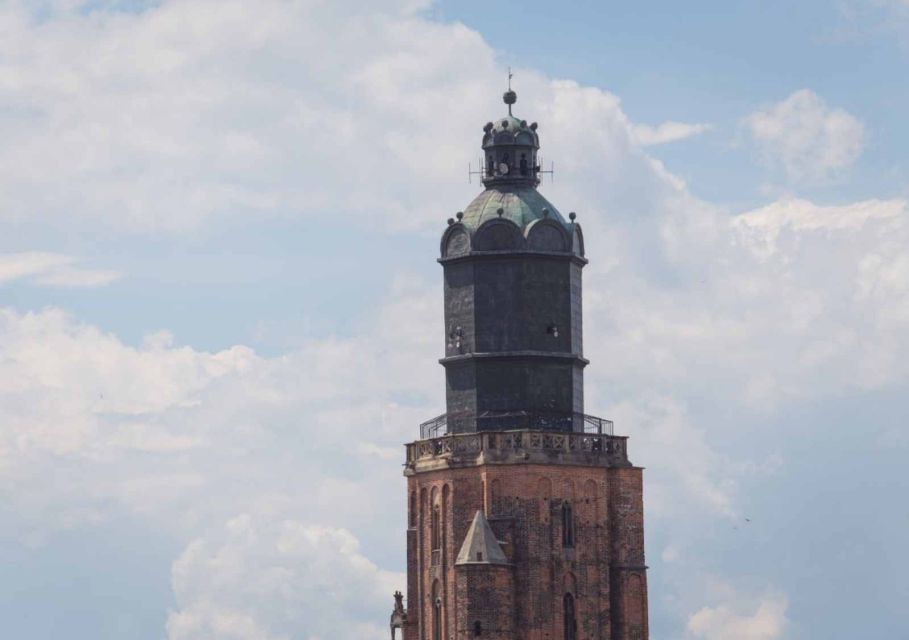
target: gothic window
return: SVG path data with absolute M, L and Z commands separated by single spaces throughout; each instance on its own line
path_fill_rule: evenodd
M 574 546 L 574 540 L 575 536 L 573 512 L 571 505 L 568 501 L 564 501 L 562 505 L 562 540 L 564 548 L 570 548 Z
M 442 602 L 440 594 L 440 589 L 439 582 L 435 581 L 432 591 L 433 595 L 432 607 L 433 605 L 432 616 L 432 640 L 442 640 Z
M 564 640 L 576 640 L 577 636 L 577 627 L 575 605 L 574 597 L 569 593 L 565 593 L 563 600 Z
M 441 515 L 439 506 L 435 505 L 432 510 L 431 531 L 431 546 L 432 550 L 437 550 L 441 549 Z

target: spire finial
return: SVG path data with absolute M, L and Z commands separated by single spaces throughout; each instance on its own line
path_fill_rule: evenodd
M 513 74 L 510 66 L 508 69 L 508 89 L 503 96 L 503 99 L 506 105 L 508 105 L 508 113 L 510 117 L 512 114 L 512 106 L 517 100 L 516 93 L 512 90 L 511 85 L 511 81 Z

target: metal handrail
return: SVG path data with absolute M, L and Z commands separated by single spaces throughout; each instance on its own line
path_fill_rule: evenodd
M 453 432 L 481 432 L 523 429 L 604 435 L 613 435 L 613 421 L 577 412 L 565 414 L 538 412 L 486 412 L 479 414 L 443 414 L 420 424 L 420 439 L 424 440 L 443 436 Z

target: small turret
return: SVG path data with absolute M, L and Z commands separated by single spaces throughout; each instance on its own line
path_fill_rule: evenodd
M 498 564 L 507 565 L 508 561 L 488 521 L 482 511 L 477 511 L 457 557 L 456 565 L 477 564 Z
M 538 162 L 539 138 L 537 132 L 537 123 L 529 123 L 512 115 L 512 106 L 517 100 L 516 93 L 509 88 L 502 98 L 508 106 L 508 115 L 500 119 L 488 122 L 483 128 L 484 134 L 482 142 L 485 168 L 483 174 L 484 185 L 517 185 L 524 184 L 534 186 L 538 185 L 540 168 Z
M 455 622 L 457 640 L 464 640 L 480 637 L 495 640 L 514 640 L 514 582 L 513 569 L 483 511 L 477 510 L 468 530 L 455 563 L 455 583 L 457 607 Z

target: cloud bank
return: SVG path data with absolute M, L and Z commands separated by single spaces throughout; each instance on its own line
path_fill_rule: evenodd
M 381 303 L 360 307 L 353 333 L 305 340 L 298 348 L 266 356 L 241 343 L 212 353 L 176 343 L 165 329 L 135 344 L 59 308 L 0 311 L 0 474 L 7 535 L 28 549 L 42 549 L 60 530 L 98 530 L 122 514 L 141 519 L 151 534 L 182 541 L 170 571 L 175 608 L 161 620 L 170 638 L 378 638 L 392 591 L 404 585 L 386 549 L 403 550 L 403 487 L 397 462 L 419 423 L 442 409 L 443 378 L 436 360 L 444 345 L 438 273 L 401 274 L 386 286 Z M 473 195 L 453 179 L 461 174 L 483 123 L 502 108 L 495 90 L 504 74 L 492 47 L 470 28 L 429 20 L 411 3 L 227 2 L 166 2 L 134 12 L 51 2 L 39 17 L 26 2 L 0 7 L 5 38 L 0 39 L 0 125 L 11 141 L 0 150 L 0 189 L 12 204 L 0 210 L 0 225 L 34 220 L 57 229 L 112 229 L 123 238 L 194 236 L 205 239 L 235 220 L 297 220 L 317 231 L 328 218 L 387 237 L 434 243 L 447 218 Z M 579 212 L 593 260 L 585 273 L 589 411 L 615 417 L 618 431 L 631 435 L 632 460 L 647 467 L 648 533 L 670 549 L 651 597 L 663 625 L 703 638 L 777 638 L 786 630 L 790 598 L 768 573 L 747 593 L 771 593 L 757 603 L 730 592 L 707 598 L 707 579 L 690 568 L 715 558 L 698 541 L 744 519 L 751 491 L 789 466 L 777 421 L 802 405 L 901 387 L 909 374 L 909 262 L 909 209 L 901 198 L 824 205 L 792 196 L 744 212 L 700 200 L 644 147 L 699 134 L 707 125 L 668 122 L 655 128 L 633 123 L 610 92 L 520 69 L 518 113 L 537 120 L 546 155 L 559 160 L 560 180 L 545 191 L 561 208 Z M 857 161 L 866 137 L 864 124 L 805 89 L 746 118 L 746 127 L 763 153 L 795 182 L 830 179 Z M 116 277 L 59 252 L 9 254 L 0 264 L 0 278 L 63 286 L 98 286 Z

